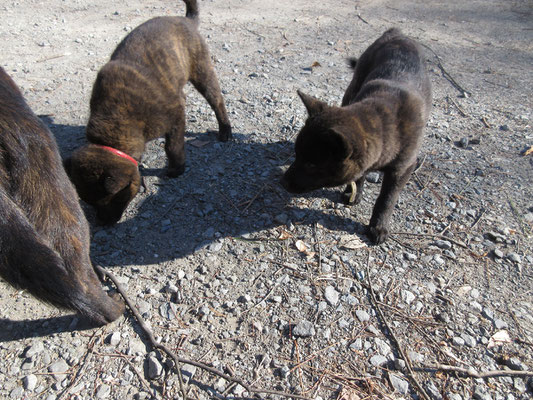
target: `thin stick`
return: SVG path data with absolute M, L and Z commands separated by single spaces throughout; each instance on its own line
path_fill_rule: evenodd
M 411 236 L 426 237 L 435 238 L 439 239 L 446 240 L 463 248 L 468 249 L 467 245 L 463 243 L 443 235 L 437 234 L 422 233 L 406 232 L 395 232 L 392 234 L 397 235 L 404 235 Z
M 153 347 L 159 349 L 173 359 L 175 366 L 178 371 L 178 375 L 181 387 L 183 380 L 179 366 L 180 363 L 191 365 L 206 371 L 212 374 L 220 377 L 230 382 L 233 382 L 242 386 L 250 393 L 259 393 L 272 394 L 295 399 L 312 400 L 307 397 L 289 393 L 252 387 L 240 379 L 232 377 L 202 363 L 184 358 L 178 356 L 164 345 L 156 341 L 152 332 L 127 295 L 122 286 L 117 280 L 115 276 L 98 265 L 95 265 L 95 269 L 103 276 L 108 277 L 114 284 L 142 329 L 148 338 Z M 185 400 L 186 398 L 184 384 L 181 388 Z
M 434 365 L 426 366 L 425 365 L 421 368 L 417 368 L 418 371 L 433 372 L 439 371 L 446 372 L 453 372 L 461 374 L 470 377 L 483 379 L 495 377 L 505 376 L 522 377 L 533 376 L 533 371 L 504 370 L 494 370 L 483 372 L 477 372 L 473 367 L 465 368 L 447 365 L 439 364 Z
M 407 368 L 408 376 L 415 387 L 423 399 L 427 400 L 431 399 L 424 389 L 420 384 L 416 378 L 414 374 L 410 359 L 403 349 L 399 342 L 379 305 L 379 303 L 374 292 L 370 277 L 370 270 L 369 266 L 370 258 L 370 252 L 369 250 L 366 268 L 367 281 L 370 295 L 375 308 L 379 315 L 383 323 L 387 329 L 397 349 L 401 356 L 404 360 Z
M 465 97 L 468 95 L 471 95 L 471 93 L 462 87 L 445 69 L 442 64 L 441 58 L 440 57 L 432 48 L 425 44 L 422 44 L 423 46 L 431 51 L 437 60 L 437 65 L 441 71 L 444 77 Z

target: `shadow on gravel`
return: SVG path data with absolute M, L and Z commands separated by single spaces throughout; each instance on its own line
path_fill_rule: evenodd
M 293 154 L 293 143 L 288 141 L 262 142 L 260 136 L 257 142 L 251 142 L 246 135 L 235 133 L 232 141 L 225 143 L 217 142 L 215 132 L 186 134 L 187 167 L 185 173 L 176 179 L 166 177 L 166 158 L 162 139 L 149 142 L 141 163 L 149 168 L 141 168 L 144 184 L 143 193 L 137 196 L 129 206 L 120 222 L 114 226 L 98 226 L 92 207 L 83 206 L 93 231 L 92 246 L 92 255 L 94 262 L 106 266 L 140 265 L 153 264 L 185 257 L 204 247 L 215 253 L 225 246 L 231 246 L 231 238 L 247 240 L 247 234 L 279 227 L 286 229 L 292 224 L 313 226 L 317 223 L 340 234 L 363 232 L 364 228 L 357 217 L 346 217 L 332 208 L 332 204 L 340 206 L 341 189 L 317 191 L 293 198 L 279 184 L 283 168 L 291 162 Z M 55 124 L 47 120 L 48 125 L 55 135 L 64 157 L 85 142 L 83 126 L 68 126 Z M 306 200 L 302 208 L 296 206 L 302 199 Z M 352 214 L 360 208 L 352 209 Z
M 56 333 L 65 332 L 87 330 L 95 327 L 83 320 L 79 320 L 75 315 L 67 315 L 48 318 L 43 318 L 35 320 L 26 320 L 16 321 L 0 318 L 0 325 L 3 329 L 0 329 L 0 343 L 36 337 L 42 337 L 51 335 Z

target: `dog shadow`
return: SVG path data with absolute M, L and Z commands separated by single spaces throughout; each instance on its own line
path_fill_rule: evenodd
M 4 318 L 0 318 L 0 325 L 3 329 L 0 329 L 0 343 L 32 338 L 49 336 L 57 333 L 87 330 L 96 327 L 87 320 L 73 314 L 70 315 L 66 315 L 54 317 L 27 320 L 12 320 Z
M 293 160 L 293 143 L 288 141 L 267 142 L 250 140 L 246 135 L 235 132 L 231 141 L 223 143 L 217 141 L 215 132 L 194 133 L 186 132 L 186 171 L 178 178 L 166 177 L 166 158 L 163 138 L 148 143 L 140 165 L 143 182 L 140 192 L 128 207 L 119 223 L 112 226 L 99 225 L 92 207 L 82 203 L 93 232 L 91 253 L 94 262 L 104 266 L 144 265 L 158 263 L 188 256 L 200 249 L 229 238 L 241 238 L 252 233 L 293 224 L 305 224 L 310 226 L 319 223 L 328 229 L 359 235 L 365 228 L 356 218 L 339 216 L 316 207 L 310 208 L 296 206 L 293 197 L 304 199 L 306 203 L 328 201 L 340 204 L 342 190 L 319 190 L 307 194 L 294 196 L 287 192 L 279 183 L 284 168 Z M 56 138 L 63 158 L 69 155 L 72 151 L 85 143 L 84 126 L 58 125 L 49 120 L 45 121 Z
M 330 230 L 359 235 L 365 230 L 356 218 L 340 216 L 317 207 L 306 207 L 308 203 L 321 202 L 340 203 L 341 190 L 321 190 L 298 196 L 290 195 L 279 183 L 283 170 L 293 159 L 293 143 L 286 141 L 270 142 L 252 141 L 245 135 L 236 132 L 232 141 L 219 143 L 214 132 L 186 133 L 187 166 L 184 174 L 177 178 L 167 178 L 166 173 L 166 158 L 163 139 L 155 140 L 148 144 L 140 166 L 143 183 L 141 191 L 132 202 L 120 222 L 112 226 L 99 225 L 93 208 L 81 202 L 92 229 L 91 252 L 93 263 L 107 267 L 140 266 L 178 259 L 193 254 L 200 249 L 225 241 L 229 238 L 246 239 L 249 234 L 279 227 L 286 229 L 291 224 L 313 226 L 318 223 Z M 0 333 L 0 342 L 47 335 L 59 332 L 85 329 L 83 321 L 74 322 L 77 316 L 68 315 L 55 318 L 18 321 L 1 321 L 10 324 L 11 328 Z M 56 124 L 48 117 L 42 117 L 56 138 L 62 158 L 67 157 L 76 149 L 85 143 L 85 127 Z M 303 200 L 304 206 L 299 207 L 293 197 Z

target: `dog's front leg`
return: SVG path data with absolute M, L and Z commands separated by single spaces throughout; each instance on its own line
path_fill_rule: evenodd
M 378 245 L 384 242 L 389 237 L 389 225 L 391 216 L 399 197 L 400 192 L 406 184 L 411 174 L 414 169 L 415 165 L 413 164 L 402 173 L 398 174 L 397 171 L 384 171 L 383 180 L 379 196 L 375 204 L 369 226 L 369 233 L 373 242 Z
M 181 102 L 176 111 L 176 119 L 170 131 L 166 134 L 165 149 L 169 164 L 167 174 L 171 177 L 176 177 L 182 174 L 185 169 L 185 153 L 184 144 L 185 122 L 185 109 L 184 102 Z

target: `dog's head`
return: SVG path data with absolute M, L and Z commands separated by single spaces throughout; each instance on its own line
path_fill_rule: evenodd
M 355 122 L 353 115 L 338 107 L 329 106 L 325 103 L 298 91 L 299 95 L 307 109 L 309 115 L 304 126 L 298 135 L 295 144 L 295 160 L 283 176 L 282 183 L 286 190 L 292 193 L 301 193 L 324 187 L 333 187 L 348 183 L 362 175 L 361 154 L 364 150 L 364 141 L 352 134 Z
M 105 224 L 112 224 L 118 221 L 129 203 L 138 192 L 140 184 L 140 174 L 137 166 L 132 162 L 95 145 L 90 144 L 75 151 L 71 157 L 65 161 L 65 168 L 71 180 L 75 186 L 81 199 L 95 207 L 98 219 Z

